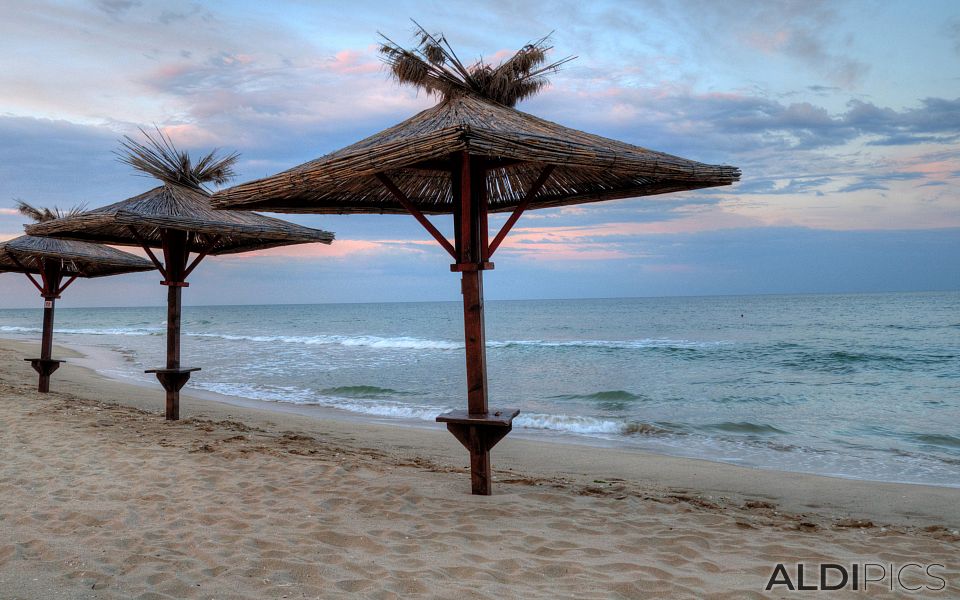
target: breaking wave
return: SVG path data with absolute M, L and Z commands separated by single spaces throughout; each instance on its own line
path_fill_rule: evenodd
M 162 328 L 121 328 L 89 329 L 85 328 L 77 329 L 62 329 L 54 327 L 54 334 L 100 335 L 131 336 L 142 336 L 163 335 L 164 331 Z M 29 333 L 42 333 L 42 328 L 32 327 L 8 326 L 0 326 L 0 331 L 6 332 Z

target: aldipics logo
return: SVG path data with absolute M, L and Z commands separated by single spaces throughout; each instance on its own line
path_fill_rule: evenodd
M 765 587 L 765 591 L 828 591 L 849 590 L 867 593 L 883 590 L 909 592 L 938 592 L 946 589 L 947 581 L 937 573 L 945 569 L 945 565 L 937 563 L 924 564 L 908 563 L 902 565 L 874 563 L 855 563 L 847 565 L 828 563 L 813 565 L 798 563 L 792 572 L 782 563 L 777 563 Z

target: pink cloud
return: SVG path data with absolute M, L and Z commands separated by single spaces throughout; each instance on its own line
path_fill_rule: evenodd
M 562 262 L 567 261 L 605 261 L 641 257 L 645 254 L 628 252 L 612 244 L 598 243 L 551 243 L 526 243 L 503 248 L 507 252 L 520 255 L 525 259 Z
M 221 57 L 221 61 L 225 64 L 252 64 L 255 60 L 253 56 L 248 54 L 226 54 Z
M 321 244 L 310 244 L 286 246 L 233 255 L 223 257 L 230 259 L 250 259 L 266 257 L 279 257 L 299 259 L 338 259 L 362 256 L 369 256 L 390 253 L 414 253 L 419 254 L 427 252 L 429 248 L 437 245 L 433 241 L 410 240 L 336 240 L 331 245 Z
M 767 54 L 771 54 L 781 50 L 787 45 L 791 38 L 791 32 L 782 29 L 769 32 L 755 32 L 747 36 L 745 39 L 750 46 Z
M 178 78 L 194 69 L 194 67 L 188 63 L 173 63 L 159 66 L 154 72 L 154 76 L 149 79 L 169 80 Z
M 517 50 L 504 49 L 500 49 L 485 59 L 485 62 L 496 65 L 506 60 L 515 54 Z
M 958 161 L 954 160 L 942 160 L 938 161 L 923 162 L 921 161 L 911 164 L 911 168 L 916 171 L 923 173 L 934 179 L 948 179 L 958 168 Z
M 673 220 L 653 222 L 614 222 L 580 226 L 542 226 L 514 228 L 504 241 L 499 252 L 517 254 L 537 260 L 610 260 L 648 256 L 638 250 L 624 247 L 622 238 L 634 238 L 642 236 L 693 233 L 723 229 L 754 227 L 761 224 L 760 220 L 721 209 L 690 208 L 685 215 Z M 682 270 L 682 265 L 670 265 L 669 269 Z
M 755 219 L 727 212 L 714 210 L 667 221 L 647 222 L 618 222 L 584 226 L 542 227 L 516 227 L 504 241 L 503 248 L 509 248 L 540 242 L 567 242 L 595 238 L 687 233 L 753 226 L 759 224 Z
M 361 52 L 354 50 L 346 49 L 337 52 L 332 59 L 324 63 L 325 68 L 339 74 L 371 73 L 379 71 L 381 67 L 380 63 L 373 59 L 370 52 Z
M 220 139 L 212 132 L 194 124 L 178 124 L 174 125 L 166 125 L 160 128 L 164 134 L 170 137 L 177 144 L 181 146 L 215 146 L 221 143 Z

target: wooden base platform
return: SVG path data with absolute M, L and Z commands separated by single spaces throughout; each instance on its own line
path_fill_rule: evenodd
M 490 458 L 490 450 L 512 430 L 512 421 L 521 412 L 517 409 L 497 409 L 484 414 L 471 414 L 466 411 L 453 411 L 439 415 L 436 422 L 446 423 L 447 428 L 470 453 L 472 493 L 476 495 L 490 495 L 492 491 L 492 476 Z
M 145 373 L 154 373 L 157 378 L 166 391 L 166 403 L 165 416 L 167 420 L 179 420 L 179 392 L 189 379 L 193 372 L 201 370 L 201 368 L 161 368 L 146 370 Z
M 38 391 L 42 393 L 49 393 L 49 381 L 50 375 L 58 369 L 61 363 L 67 362 L 65 360 L 55 359 L 33 358 L 26 358 L 25 361 L 30 362 L 32 367 L 39 375 Z

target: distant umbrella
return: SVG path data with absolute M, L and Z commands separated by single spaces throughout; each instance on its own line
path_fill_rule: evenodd
M 182 368 L 180 364 L 181 289 L 190 285 L 185 281 L 205 256 L 244 252 L 279 246 L 317 242 L 330 244 L 334 237 L 332 233 L 249 212 L 212 210 L 207 183 L 220 184 L 232 177 L 237 154 L 220 155 L 214 150 L 194 163 L 188 153 L 177 149 L 169 138 L 158 130 L 156 137 L 141 131 L 146 139 L 145 144 L 126 136 L 121 143 L 120 160 L 146 175 L 160 180 L 163 184 L 140 195 L 114 204 L 31 226 L 27 230 L 29 234 L 142 247 L 164 277 L 162 284 L 168 287 L 167 358 L 166 367 L 147 371 L 156 375 L 166 391 L 166 419 L 179 419 L 179 391 L 197 368 Z M 154 249 L 162 249 L 163 261 L 154 253 Z
M 48 392 L 50 375 L 58 369 L 62 360 L 52 359 L 52 348 L 55 302 L 71 283 L 78 278 L 93 278 L 132 272 L 147 271 L 156 268 L 150 262 L 131 254 L 98 244 L 37 237 L 25 235 L 0 244 L 0 272 L 13 272 L 25 274 L 44 298 L 44 315 L 40 358 L 27 359 L 39 374 L 39 392 Z M 72 214 L 82 209 L 63 212 L 55 208 L 37 208 L 23 201 L 18 201 L 19 212 L 38 223 L 47 222 Z M 34 275 L 41 277 L 38 282 Z

